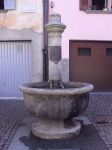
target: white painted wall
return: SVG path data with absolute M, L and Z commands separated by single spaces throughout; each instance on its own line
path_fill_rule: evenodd
M 63 46 L 62 50 L 62 54 L 63 58 L 68 58 L 69 56 L 69 40 L 72 39 L 92 40 L 112 40 L 112 14 L 88 14 L 84 12 L 79 10 L 79 0 L 54 0 L 55 5 L 54 12 L 60 13 L 62 16 L 62 21 L 67 27 L 64 33 L 63 32 L 62 46 Z

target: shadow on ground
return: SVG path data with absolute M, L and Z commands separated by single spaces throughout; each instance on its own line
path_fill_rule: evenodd
M 29 150 L 36 150 L 43 149 L 41 150 L 54 149 L 52 150 L 56 149 L 60 149 L 63 150 L 61 149 L 71 150 L 69 149 L 76 150 L 106 150 L 108 149 L 101 138 L 100 138 L 99 134 L 93 125 L 89 125 L 87 126 L 83 126 L 81 131 L 80 135 L 74 138 L 65 140 L 45 140 L 37 138 L 30 133 L 29 137 L 24 136 L 19 139 L 26 147 L 28 147 Z

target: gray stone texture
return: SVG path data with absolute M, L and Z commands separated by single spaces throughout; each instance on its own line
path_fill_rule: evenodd
M 61 59 L 61 46 L 50 46 L 50 55 L 49 53 L 50 57 L 49 57 L 51 61 L 53 61 L 56 65 Z
M 51 140 L 55 139 L 59 140 L 57 139 L 66 139 L 66 138 L 68 139 L 72 137 L 78 136 L 80 134 L 81 126 L 80 122 L 76 121 L 75 120 L 73 124 L 72 120 L 70 123 L 70 121 L 67 123 L 64 122 L 66 121 L 52 120 L 41 120 L 41 119 L 36 123 L 32 124 L 32 131 L 33 135 L 36 135 L 34 136 L 39 137 L 43 139 L 47 139 Z
M 52 61 L 49 60 L 49 72 L 50 72 L 49 76 L 49 80 L 61 80 L 62 79 L 61 72 L 61 61 L 57 63 L 59 64 L 56 64 Z
M 64 83 L 65 88 L 63 89 L 50 89 L 43 81 L 40 88 L 40 83 L 34 83 L 26 84 L 20 87 L 23 93 L 24 99 L 25 104 L 28 110 L 35 116 L 39 117 L 42 121 L 39 121 L 42 123 L 37 123 L 34 125 L 32 125 L 32 133 L 38 137 L 50 139 L 68 138 L 79 134 L 80 129 L 80 125 L 72 126 L 72 128 L 70 124 L 68 128 L 61 124 L 65 124 L 64 120 L 69 120 L 69 121 L 73 118 L 78 116 L 79 115 L 83 112 L 84 112 L 88 105 L 89 99 L 89 95 L 88 93 L 93 89 L 93 85 L 81 83 L 73 82 Z M 52 122 L 55 122 L 55 128 L 52 124 Z
M 29 123 L 29 121 L 28 121 L 28 125 L 26 122 L 22 123 L 21 124 L 21 120 L 24 118 L 29 118 L 30 116 L 26 109 L 25 110 L 25 106 L 22 100 L 0 100 L 0 138 L 1 136 L 0 143 L 0 149 L 2 150 L 7 150 L 10 144 L 12 139 L 14 136 L 19 126 L 24 126 L 26 134 L 23 134 L 24 138 L 21 139 L 23 143 L 25 137 L 25 142 L 27 149 L 31 149 L 28 147 L 31 147 L 35 150 L 35 146 L 37 149 L 37 146 L 39 143 L 39 148 L 43 149 L 42 148 L 42 145 L 44 145 L 43 150 L 44 149 L 48 149 L 46 148 L 50 149 L 49 145 L 56 146 L 60 146 L 58 147 L 62 149 L 77 149 L 73 147 L 73 148 L 70 146 L 74 143 L 71 143 L 71 139 L 70 141 L 66 140 L 65 143 L 63 140 L 62 146 L 59 144 L 57 145 L 57 142 L 47 143 L 47 141 L 44 141 L 40 139 L 38 139 L 39 141 L 37 142 L 36 138 L 31 136 L 28 139 L 28 134 L 30 134 L 27 129 L 27 127 L 29 128 L 31 128 L 32 127 L 28 127 Z M 98 94 L 91 94 L 90 96 L 90 100 L 88 109 L 86 111 L 86 115 L 89 115 L 92 121 L 93 122 L 94 122 L 94 118 L 98 115 L 104 115 L 107 122 L 106 124 L 102 123 L 98 124 L 98 131 L 106 144 L 108 148 L 107 148 L 104 150 L 110 149 L 108 150 L 112 150 L 112 144 L 111 146 L 112 141 L 112 137 L 110 136 L 112 127 L 111 119 L 108 119 L 111 117 L 112 119 L 112 94 L 103 94 L 105 93 L 100 94 L 96 93 Z M 94 150 L 102 150 L 102 146 L 98 149 L 97 145 L 98 147 L 99 140 L 97 139 L 93 141 L 93 143 L 87 143 L 83 142 L 86 141 L 86 137 L 84 135 L 84 140 L 82 139 L 77 146 L 77 147 L 81 145 L 82 146 L 82 150 L 84 150 L 83 146 L 91 145 L 92 144 L 91 148 L 92 147 L 97 149 Z M 90 131 L 88 135 L 89 135 L 88 139 L 92 136 L 93 136 L 96 131 L 93 130 L 93 132 Z M 19 132 L 20 136 L 23 132 L 23 129 L 21 129 L 17 131 L 17 135 Z M 37 144 L 36 145 L 34 144 L 35 142 L 32 144 L 30 144 L 34 141 L 36 141 Z M 65 145 L 65 144 L 66 142 L 70 144 L 68 145 Z M 18 150 L 22 150 L 21 147 L 21 143 L 20 145 L 20 149 Z M 7 148 L 5 149 L 4 149 L 5 145 Z M 27 126 L 26 128 L 26 126 L 24 125 L 27 124 Z M 45 147 L 44 143 L 45 144 L 47 145 Z M 91 150 L 89 149 L 84 149 L 87 150 Z M 23 144 L 22 142 L 22 146 L 24 146 Z M 78 147 L 77 150 L 79 149 Z
M 0 100 L 0 150 L 7 150 L 7 149 L 9 146 L 12 139 L 13 138 L 18 127 L 23 118 L 27 116 L 28 118 L 29 114 L 26 110 L 25 108 L 22 100 Z
M 100 135 L 102 139 L 103 139 L 109 150 L 112 150 L 112 115 L 105 116 L 101 115 L 103 116 L 99 116 L 95 117 L 95 121 L 94 125 L 99 132 Z
M 48 24 L 45 25 L 45 27 L 48 33 L 49 49 L 49 80 L 61 80 L 62 78 L 60 73 L 61 63 L 60 64 L 61 58 L 61 35 L 64 31 L 66 27 L 61 21 L 61 17 L 60 14 L 55 14 L 57 13 L 53 14 L 50 15 Z
M 88 92 L 92 90 L 93 88 L 93 86 L 89 84 L 79 83 L 74 83 L 70 82 L 65 84 L 64 83 L 65 89 L 50 89 L 47 84 L 45 87 L 45 83 L 41 83 L 41 87 L 40 88 L 40 83 L 36 83 L 26 84 L 20 87 L 24 94 L 24 101 L 29 111 L 36 116 L 37 116 L 44 119 L 53 119 L 57 120 L 68 119 L 73 119 L 71 118 L 76 117 L 79 115 L 83 112 L 84 112 L 88 105 L 89 101 L 89 96 Z M 43 87 L 45 88 L 42 88 Z
M 69 81 L 69 59 L 67 58 L 63 58 L 61 62 L 61 71 L 62 81 L 66 82 Z
M 85 113 L 87 116 L 88 114 L 88 116 L 92 121 L 92 117 L 93 118 L 98 115 L 112 115 L 112 93 L 108 94 L 110 93 L 98 93 L 100 94 L 96 93 L 91 93 L 89 97 L 90 97 L 89 105 Z
M 25 150 L 40 150 L 38 149 L 45 150 L 58 150 L 56 149 L 63 150 L 107 150 L 107 146 L 106 145 L 100 137 L 97 131 L 93 125 L 89 125 L 87 126 L 83 126 L 81 132 L 81 133 L 77 138 L 73 138 L 65 140 L 44 140 L 36 137 L 32 135 L 32 133 L 27 130 L 25 130 L 29 133 L 27 135 L 26 131 L 25 134 L 20 136 L 18 136 L 18 142 L 17 139 L 17 133 L 15 137 L 15 139 L 11 142 L 16 142 L 8 148 L 10 149 L 8 150 L 15 150 L 16 147 L 16 150 L 21 150 L 23 148 Z M 22 131 L 23 130 L 19 130 L 18 134 L 20 134 Z M 15 144 L 16 143 L 18 144 Z

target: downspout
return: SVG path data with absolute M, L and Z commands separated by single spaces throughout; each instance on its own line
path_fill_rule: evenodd
M 49 0 L 43 0 L 43 46 L 44 44 L 43 51 L 43 81 L 48 81 L 48 35 L 45 29 L 45 24 L 48 23 L 49 13 Z

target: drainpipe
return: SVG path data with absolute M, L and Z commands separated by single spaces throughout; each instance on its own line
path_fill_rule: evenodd
M 48 81 L 48 34 L 45 29 L 45 24 L 48 23 L 49 13 L 49 0 L 43 0 L 43 40 L 44 48 L 42 49 L 43 51 L 43 81 Z

